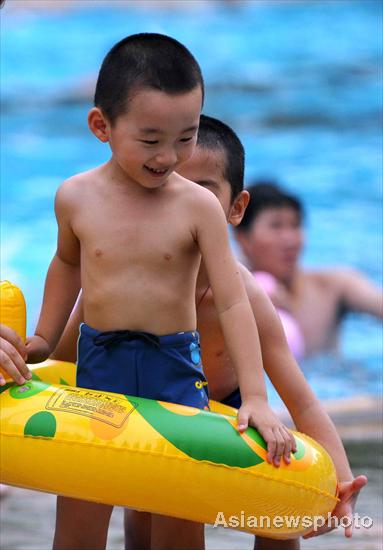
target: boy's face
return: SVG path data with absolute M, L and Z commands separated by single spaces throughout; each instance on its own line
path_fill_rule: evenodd
M 113 126 L 106 120 L 105 134 L 112 150 L 114 161 L 130 179 L 149 189 L 157 188 L 164 184 L 169 176 L 178 166 L 192 155 L 195 147 L 202 103 L 202 93 L 199 86 L 191 91 L 181 94 L 171 95 L 164 92 L 151 89 L 142 89 L 132 95 L 128 103 L 128 109 L 126 113 L 118 117 Z
M 303 231 L 299 215 L 293 208 L 287 206 L 283 207 L 274 207 L 266 208 L 257 215 L 249 230 L 237 237 L 253 268 L 262 271 L 267 271 L 276 277 L 283 280 L 291 276 L 296 268 L 303 245 Z
M 229 222 L 230 213 L 232 205 L 231 200 L 231 188 L 229 182 L 225 179 L 224 170 L 226 159 L 224 152 L 220 149 L 212 150 L 197 146 L 192 157 L 179 167 L 177 172 L 184 177 L 208 189 L 214 193 L 222 205 L 226 217 Z

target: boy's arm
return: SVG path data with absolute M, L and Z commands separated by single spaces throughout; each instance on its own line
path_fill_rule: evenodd
M 340 298 L 347 310 L 367 313 L 376 317 L 383 318 L 383 292 L 366 277 L 357 271 L 349 269 L 332 272 L 332 278 L 339 288 Z
M 83 308 L 82 295 L 80 292 L 80 296 L 70 317 L 63 333 L 56 347 L 49 358 L 63 361 L 76 362 L 77 358 L 77 344 L 79 333 L 79 326 L 84 321 Z
M 320 443 L 331 456 L 335 466 L 339 482 L 339 495 L 340 501 L 333 512 L 334 516 L 340 517 L 347 516 L 351 517 L 359 491 L 367 482 L 367 478 L 363 476 L 353 477 L 343 445 L 332 421 L 311 389 L 290 351 L 279 318 L 265 293 L 261 290 L 251 274 L 242 265 L 241 267 L 253 312 L 256 319 L 261 342 L 263 362 L 265 369 L 273 384 L 289 411 L 298 430 L 308 435 Z M 326 526 L 308 536 L 324 533 L 330 529 Z M 346 536 L 351 536 L 352 526 L 345 530 Z
M 27 358 L 27 352 L 26 347 L 21 338 L 14 330 L 0 323 L 0 368 L 5 372 L 0 372 L 0 386 L 5 386 L 6 380 L 4 377 L 4 373 L 8 374 L 17 384 L 24 384 L 26 380 L 31 379 L 32 374 L 25 362 Z M 76 304 L 58 344 L 50 356 L 53 359 L 65 361 L 76 362 L 77 356 L 77 342 L 79 330 L 79 326 L 83 320 L 83 310 L 82 297 L 80 293 L 80 297 Z
M 196 237 L 207 271 L 226 344 L 230 356 L 237 373 L 243 404 L 238 413 L 238 430 L 244 431 L 249 423 L 256 427 L 268 444 L 268 460 L 278 466 L 282 453 L 286 462 L 290 461 L 290 452 L 296 450 L 294 438 L 274 414 L 268 406 L 259 340 L 256 324 L 237 264 L 231 252 L 226 221 L 222 208 L 213 193 L 206 192 L 205 200 L 199 204 L 198 215 L 199 223 L 196 230 Z
M 47 358 L 56 346 L 68 319 L 80 290 L 80 249 L 79 242 L 73 231 L 71 223 L 75 201 L 75 191 L 70 183 L 66 182 L 59 189 L 56 196 L 55 209 L 58 226 L 58 237 L 56 253 L 50 265 L 45 284 L 43 303 L 37 327 L 34 336 L 27 339 L 26 345 L 29 362 L 38 362 Z

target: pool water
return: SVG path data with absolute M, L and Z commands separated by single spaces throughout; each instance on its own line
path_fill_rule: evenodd
M 109 151 L 88 132 L 86 117 L 98 68 L 105 53 L 115 42 L 128 34 L 145 31 L 166 33 L 180 40 L 192 51 L 201 64 L 206 82 L 205 113 L 221 118 L 234 127 L 246 147 L 246 181 L 261 177 L 274 177 L 301 197 L 307 208 L 307 245 L 303 261 L 306 266 L 347 265 L 363 271 L 378 284 L 382 284 L 382 215 L 381 147 L 382 39 L 380 31 L 382 3 L 374 1 L 334 0 L 330 2 L 180 2 L 170 9 L 151 3 L 136 4 L 124 2 L 107 7 L 84 2 L 75 8 L 62 11 L 15 9 L 9 3 L 1 10 L 3 132 L 1 166 L 2 241 L 1 276 L 13 281 L 24 290 L 28 305 L 28 330 L 33 331 L 40 305 L 46 271 L 55 249 L 56 230 L 53 209 L 54 194 L 62 179 L 106 161 Z M 361 393 L 375 394 L 381 391 L 382 328 L 379 322 L 366 316 L 353 316 L 343 324 L 341 358 L 323 357 L 304 365 L 305 374 L 321 398 L 336 398 Z

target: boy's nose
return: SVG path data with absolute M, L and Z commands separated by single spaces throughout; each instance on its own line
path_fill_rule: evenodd
M 162 166 L 164 167 L 168 167 L 176 163 L 178 158 L 176 151 L 173 149 L 168 149 L 162 151 L 157 154 L 155 158 L 158 163 Z

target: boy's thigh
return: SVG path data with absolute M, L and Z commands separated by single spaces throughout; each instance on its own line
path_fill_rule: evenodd
M 125 550 L 204 550 L 204 525 L 190 521 L 171 517 L 134 511 L 125 509 Z
M 126 508 L 124 512 L 125 548 L 125 550 L 151 550 L 151 521 L 152 513 L 140 512 Z
M 151 550 L 204 550 L 205 546 L 204 537 L 204 524 L 176 518 L 152 514 L 151 525 Z
M 66 497 L 57 496 L 56 521 L 56 526 L 53 546 L 53 550 L 89 550 L 102 550 L 106 547 L 107 533 L 113 506 L 95 503 Z

